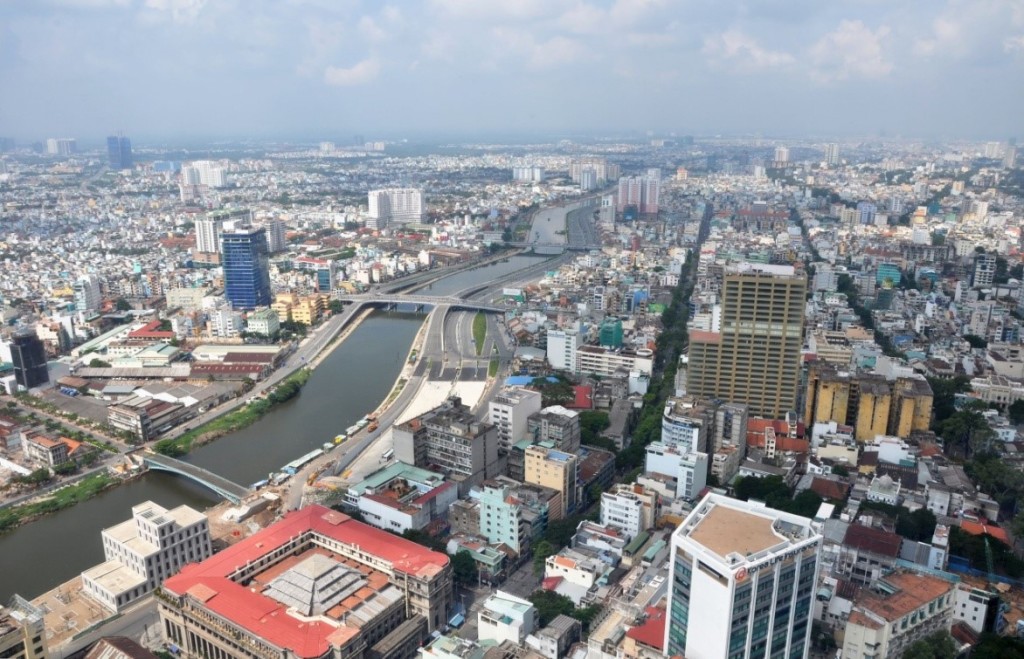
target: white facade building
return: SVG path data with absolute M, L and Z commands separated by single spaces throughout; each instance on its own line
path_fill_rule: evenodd
M 675 479 L 675 497 L 690 500 L 695 500 L 707 485 L 707 476 L 709 468 L 709 458 L 708 453 L 685 451 L 678 447 L 660 442 L 653 442 L 646 447 L 645 472 L 659 474 Z
M 82 573 L 83 591 L 110 610 L 116 612 L 155 589 L 164 579 L 177 573 L 184 565 L 204 560 L 213 554 L 207 516 L 187 506 L 180 506 L 169 511 L 151 501 L 132 507 L 133 518 L 102 531 L 105 561 Z
M 809 519 L 768 508 L 760 503 L 740 501 L 711 493 L 702 500 L 672 535 L 671 543 L 668 616 L 663 649 L 666 654 L 691 659 L 738 659 L 757 656 L 806 657 L 810 650 L 812 612 L 822 538 Z
M 425 208 L 422 190 L 407 188 L 395 188 L 393 189 L 373 190 L 368 193 L 368 214 L 367 227 L 377 229 L 382 229 L 393 223 L 401 224 L 418 223 L 423 221 L 425 214 Z
M 202 253 L 221 253 L 221 238 L 224 226 L 224 217 L 206 217 L 195 220 L 196 244 L 196 251 Z
M 521 387 L 508 387 L 499 392 L 497 396 L 490 401 L 488 412 L 488 422 L 497 426 L 498 447 L 506 451 L 510 450 L 511 446 L 526 438 L 529 416 L 541 410 L 542 398 L 540 392 L 535 391 Z
M 489 640 L 499 644 L 507 640 L 520 646 L 524 645 L 527 637 L 537 629 L 538 619 L 536 607 L 529 601 L 503 591 L 499 590 L 484 601 L 482 608 L 478 613 L 478 639 L 482 641 Z
M 548 362 L 553 369 L 577 373 L 576 352 L 580 345 L 580 334 L 578 328 L 570 328 L 563 330 L 550 330 L 547 335 L 547 347 L 546 354 Z
M 600 522 L 602 526 L 614 526 L 621 530 L 630 540 L 653 526 L 657 515 L 657 493 L 640 485 L 620 483 L 610 491 L 601 493 Z

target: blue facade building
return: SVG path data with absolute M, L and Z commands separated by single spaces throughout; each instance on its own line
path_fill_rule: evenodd
M 263 306 L 269 306 L 272 300 L 271 295 L 269 271 L 269 249 L 265 230 L 261 228 L 243 227 L 231 232 L 226 232 L 221 235 L 222 255 L 222 263 L 225 286 L 225 296 L 235 309 L 248 310 Z
M 122 136 L 111 136 L 107 138 L 108 155 L 109 165 L 111 169 L 117 170 L 132 169 L 134 164 L 130 138 Z

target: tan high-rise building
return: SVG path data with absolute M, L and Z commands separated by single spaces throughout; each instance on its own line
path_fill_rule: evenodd
M 892 404 L 892 392 L 890 386 L 883 378 L 871 379 L 861 376 L 858 385 L 859 391 L 855 429 L 855 440 L 860 441 L 872 441 L 877 435 L 883 435 L 887 434 L 890 411 Z
M 566 517 L 575 509 L 577 498 L 577 486 L 578 456 L 558 450 L 541 444 L 529 446 L 525 452 L 525 482 L 550 488 L 560 492 L 560 506 L 555 506 L 549 510 L 549 519 L 554 520 Z
M 811 363 L 808 369 L 807 391 L 805 397 L 804 423 L 809 427 L 816 423 L 834 422 L 838 424 L 847 424 L 851 395 L 851 378 L 849 373 L 838 371 L 826 362 L 817 361 Z
M 903 438 L 907 438 L 914 431 L 927 431 L 930 426 L 933 402 L 933 393 L 926 379 L 919 377 L 898 378 L 895 384 L 892 406 L 890 413 L 889 434 Z
M 800 375 L 804 309 L 807 284 L 805 275 L 791 266 L 744 263 L 727 267 L 723 276 L 721 332 L 691 331 L 686 391 L 690 394 L 746 404 L 751 416 L 778 418 L 796 409 Z

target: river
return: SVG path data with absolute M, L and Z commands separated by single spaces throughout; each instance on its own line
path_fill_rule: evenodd
M 424 319 L 423 314 L 374 312 L 341 343 L 315 370 L 298 397 L 281 406 L 250 427 L 234 432 L 193 451 L 185 459 L 246 486 L 261 479 L 290 461 L 318 447 L 373 410 L 383 401 L 397 378 L 413 340 Z M 130 518 L 132 506 L 150 499 L 168 508 L 184 504 L 203 509 L 220 501 L 212 493 L 185 479 L 162 473 L 152 473 L 95 498 L 22 527 L 0 537 L 0 602 L 6 602 L 14 592 L 31 599 L 103 560 L 101 530 Z M 539 262 L 537 257 L 519 256 L 449 276 L 420 291 L 425 294 L 448 295 L 509 274 Z

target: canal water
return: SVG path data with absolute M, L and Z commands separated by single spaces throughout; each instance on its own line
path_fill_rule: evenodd
M 259 480 L 290 461 L 324 444 L 382 403 L 396 379 L 425 315 L 375 311 L 317 367 L 299 395 L 251 426 L 221 438 L 190 453 L 185 459 L 246 486 Z M 220 501 L 211 492 L 185 479 L 155 471 L 93 499 L 0 536 L 0 602 L 6 602 L 14 592 L 31 599 L 103 560 L 101 530 L 130 518 L 131 507 L 149 499 L 169 508 L 184 504 L 203 509 Z M 482 284 L 538 263 L 541 257 L 519 256 L 449 276 L 418 292 L 436 295 L 449 295 L 478 284 Z

